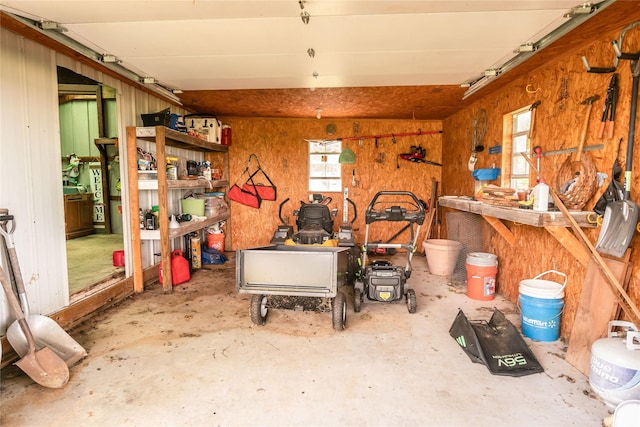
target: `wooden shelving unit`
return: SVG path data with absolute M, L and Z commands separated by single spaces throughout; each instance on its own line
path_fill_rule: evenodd
M 223 169 L 224 176 L 228 176 L 228 146 L 214 144 L 162 126 L 155 127 L 127 127 L 127 148 L 131 222 L 134 288 L 136 292 L 142 292 L 144 288 L 141 249 L 141 241 L 146 240 L 159 240 L 161 248 L 161 257 L 163 269 L 163 291 L 172 292 L 172 281 L 170 255 L 171 249 L 170 240 L 207 227 L 220 221 L 228 219 L 231 211 L 200 221 L 191 221 L 183 224 L 178 228 L 170 229 L 167 221 L 160 221 L 159 230 L 141 230 L 137 221 L 140 206 L 139 199 L 139 191 L 157 191 L 160 218 L 168 218 L 168 200 L 171 190 L 202 188 L 207 189 L 228 189 L 229 182 L 225 180 L 210 181 L 205 179 L 189 180 L 168 180 L 165 167 L 159 167 L 157 171 L 157 180 L 139 180 L 137 166 L 137 140 L 144 140 L 153 142 L 156 146 L 156 160 L 158 165 L 166 165 L 166 146 L 175 147 L 192 151 L 205 152 L 205 160 L 212 160 L 211 154 L 220 153 L 224 154 Z M 227 239 L 231 232 L 228 225 L 227 230 Z

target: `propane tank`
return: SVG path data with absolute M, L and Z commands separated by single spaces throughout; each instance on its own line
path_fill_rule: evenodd
M 608 337 L 597 340 L 592 344 L 589 383 L 594 392 L 600 396 L 610 408 L 614 408 L 620 403 L 627 400 L 640 399 L 640 333 L 633 323 L 621 321 L 611 321 L 608 325 Z M 616 327 L 623 328 L 621 332 L 615 331 Z

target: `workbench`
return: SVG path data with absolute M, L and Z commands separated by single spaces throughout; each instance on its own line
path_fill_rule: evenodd
M 509 228 L 504 224 L 503 220 L 531 226 L 544 228 L 584 266 L 588 265 L 590 258 L 590 254 L 569 229 L 571 225 L 560 211 L 537 212 L 533 210 L 499 206 L 481 202 L 466 196 L 441 196 L 438 200 L 439 206 L 480 215 L 512 246 L 515 241 L 515 237 Z M 596 224 L 588 221 L 587 216 L 595 214 L 590 211 L 570 211 L 571 215 L 581 228 L 595 228 Z

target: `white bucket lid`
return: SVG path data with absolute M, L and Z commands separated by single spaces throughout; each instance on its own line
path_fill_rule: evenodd
M 480 266 L 497 266 L 498 262 L 497 255 L 489 253 L 476 252 L 472 252 L 467 254 L 466 262 L 471 265 Z
M 627 400 L 620 403 L 615 409 L 613 423 L 613 427 L 628 427 L 637 426 L 637 421 L 640 417 L 640 400 Z
M 519 292 L 524 295 L 537 298 L 548 299 L 556 299 L 564 297 L 564 289 L 567 283 L 567 277 L 565 273 L 554 270 L 549 270 L 539 274 L 532 279 L 527 279 L 520 282 L 519 288 Z M 562 284 L 553 281 L 538 279 L 541 277 L 550 273 L 556 274 L 564 277 L 564 283 Z
M 564 297 L 564 286 L 556 282 L 538 279 L 528 279 L 520 282 L 519 289 L 520 294 L 526 295 L 532 297 L 546 299 L 556 299 Z

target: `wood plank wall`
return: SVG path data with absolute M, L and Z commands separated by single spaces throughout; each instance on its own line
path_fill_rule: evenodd
M 308 139 L 328 139 L 417 132 L 441 131 L 441 121 L 387 120 L 275 119 L 223 118 L 223 122 L 232 126 L 232 144 L 230 148 L 230 181 L 232 185 L 238 179 L 247 165 L 250 153 L 256 154 L 262 166 L 277 187 L 277 201 L 264 201 L 260 209 L 254 209 L 232 202 L 232 249 L 255 247 L 268 244 L 279 223 L 278 210 L 280 203 L 286 199 L 291 199 L 283 208 L 283 215 L 290 225 L 296 223 L 291 211 L 300 207 L 300 200 L 308 201 Z M 342 166 L 343 187 L 349 186 L 349 196 L 356 204 L 359 214 L 354 226 L 360 243 L 364 240 L 364 211 L 376 192 L 382 190 L 396 190 L 411 191 L 419 198 L 426 201 L 430 199 L 432 178 L 440 181 L 442 167 L 402 160 L 396 161 L 398 154 L 411 151 L 411 145 L 420 145 L 425 148 L 427 159 L 440 163 L 442 156 L 442 133 L 396 137 L 395 144 L 390 137 L 379 139 L 377 148 L 373 139 L 364 139 L 361 147 L 359 141 L 343 141 L 343 147 L 347 146 L 356 154 L 356 164 Z M 335 225 L 342 223 L 342 193 L 327 193 L 333 200 L 329 207 L 338 209 Z M 336 124 L 337 129 L 334 135 L 327 135 L 325 128 L 330 123 Z M 352 187 L 352 173 L 353 169 L 358 186 Z M 408 236 L 402 235 L 396 242 L 408 242 Z M 381 235 L 372 238 L 389 239 L 394 233 L 385 236 Z M 424 227 L 418 241 L 423 241 Z M 354 211 L 349 208 L 350 219 Z
M 466 167 L 470 152 L 472 118 L 482 109 L 487 109 L 488 123 L 484 146 L 489 147 L 502 144 L 503 116 L 541 100 L 536 119 L 537 132 L 531 146 L 541 145 L 543 152 L 575 147 L 579 145 L 580 131 L 585 119 L 586 107 L 580 102 L 593 95 L 600 95 L 600 99 L 593 106 L 585 145 L 604 144 L 604 149 L 586 152 L 600 171 L 610 175 L 619 139 L 623 138 L 619 159 L 624 169 L 629 121 L 632 79 L 629 61 L 621 61 L 618 67 L 620 91 L 616 114 L 614 138 L 597 139 L 597 131 L 611 74 L 586 73 L 581 58 L 584 54 L 592 66 L 607 67 L 613 65 L 614 54 L 610 42 L 618 39 L 620 31 L 629 23 L 640 19 L 637 15 L 625 17 L 616 31 L 600 34 L 595 41 L 569 52 L 557 62 L 551 63 L 519 77 L 507 86 L 479 100 L 469 107 L 444 120 L 443 193 L 453 195 L 470 195 L 475 185 Z M 562 270 L 569 276 L 560 336 L 567 338 L 571 330 L 586 270 L 543 229 L 507 222 L 507 226 L 515 236 L 515 246 L 511 247 L 487 225 L 484 231 L 487 251 L 498 255 L 500 262 L 498 281 L 498 291 L 513 301 L 517 299 L 519 282 L 550 269 Z M 633 302 L 640 305 L 640 239 L 637 235 L 632 243 L 632 281 L 628 292 Z M 543 156 L 541 163 L 542 174 L 549 182 L 554 183 L 557 171 L 570 155 Z M 640 123 L 635 132 L 634 170 L 631 195 L 632 200 L 638 202 L 640 191 L 640 151 L 638 147 Z M 626 34 L 624 51 L 640 52 L 640 29 L 634 29 Z M 479 154 L 477 168 L 489 167 L 495 162 L 499 167 L 502 161 L 501 154 L 491 154 L 486 150 Z M 600 229 L 584 230 L 593 244 L 596 240 Z

